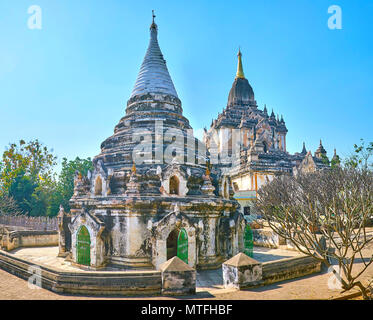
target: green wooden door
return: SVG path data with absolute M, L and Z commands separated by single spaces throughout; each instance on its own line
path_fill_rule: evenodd
M 188 263 L 188 238 L 187 233 L 185 229 L 181 229 L 178 236 L 177 245 L 177 255 L 180 259 L 186 263 Z
M 244 239 L 244 244 L 245 250 L 244 248 L 244 253 L 250 257 L 253 257 L 253 232 L 248 224 L 245 228 Z
M 77 237 L 77 260 L 78 264 L 89 266 L 90 266 L 90 244 L 91 244 L 89 232 L 85 226 L 82 226 L 79 231 Z

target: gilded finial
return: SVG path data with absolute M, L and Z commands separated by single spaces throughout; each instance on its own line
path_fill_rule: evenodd
M 134 162 L 131 170 L 133 174 L 136 174 L 136 166 Z
M 206 176 L 210 176 L 211 172 L 210 173 L 210 168 L 212 167 L 210 162 L 209 159 L 206 163 L 206 169 L 205 174 Z
M 243 70 L 242 61 L 242 54 L 239 47 L 238 58 L 238 64 L 236 78 L 240 78 L 244 79 L 245 78 Z
M 210 171 L 207 165 L 205 175 L 208 176 L 210 176 Z

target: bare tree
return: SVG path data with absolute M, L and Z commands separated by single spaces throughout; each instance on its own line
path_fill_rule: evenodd
M 365 300 L 369 298 L 369 285 L 362 283 L 359 278 L 373 262 L 373 234 L 368 232 L 367 224 L 373 215 L 373 172 L 366 169 L 356 168 L 337 168 L 330 170 L 326 170 L 300 175 L 296 177 L 288 176 L 277 177 L 270 183 L 262 187 L 258 192 L 257 207 L 274 231 L 282 237 L 291 241 L 298 250 L 306 255 L 313 256 L 327 266 L 333 268 L 333 272 L 340 281 L 344 292 L 356 287 L 360 289 Z M 332 266 L 333 260 L 337 262 L 341 271 L 341 276 Z M 358 270 L 352 268 L 357 261 L 362 263 L 362 268 Z M 363 250 L 369 256 L 364 256 Z
M 0 195 L 0 216 L 4 215 L 15 216 L 20 214 L 20 211 L 15 200 L 11 197 L 8 196 L 4 194 Z

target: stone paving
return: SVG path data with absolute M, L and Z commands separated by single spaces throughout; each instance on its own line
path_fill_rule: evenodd
M 14 250 L 10 253 L 19 258 L 33 262 L 47 267 L 51 267 L 63 271 L 79 271 L 79 269 L 70 265 L 72 264 L 64 260 L 66 259 L 57 257 L 58 253 L 58 247 L 42 247 L 40 248 L 19 248 Z
M 83 270 L 78 267 L 74 266 L 63 258 L 57 257 L 58 253 L 58 247 L 34 247 L 30 248 L 20 248 L 16 249 L 9 253 L 13 254 L 17 257 L 25 260 L 30 261 L 43 266 L 52 268 L 61 271 L 84 272 L 98 272 L 96 271 L 87 271 Z M 123 272 L 123 269 L 111 268 L 109 267 L 99 271 L 100 272 Z M 149 269 L 137 269 L 140 271 L 145 272 L 149 271 Z M 128 272 L 133 272 L 133 270 L 128 270 Z
M 69 262 L 62 258 L 57 257 L 58 253 L 58 247 L 33 247 L 31 248 L 19 248 L 14 250 L 10 253 L 17 257 L 40 264 L 47 267 L 51 267 L 63 271 L 83 271 L 79 268 L 74 266 Z M 297 251 L 293 251 L 278 249 L 274 249 L 259 247 L 254 247 L 254 259 L 263 262 L 272 261 L 301 255 Z M 107 268 L 103 270 L 103 272 L 108 271 L 124 271 L 112 268 Z M 210 276 L 207 271 L 207 281 Z M 203 271 L 201 274 L 202 275 L 206 274 Z M 215 274 L 214 269 L 212 274 Z
M 222 269 L 220 268 L 216 270 L 209 270 L 197 271 L 197 279 L 196 284 L 197 288 L 197 292 L 203 292 L 207 291 L 211 294 L 217 294 L 236 291 L 233 289 L 224 289 L 223 282 Z M 292 257 L 301 256 L 299 252 L 281 249 L 275 249 L 260 247 L 254 247 L 253 252 L 254 253 L 253 258 L 258 261 L 263 263 L 264 262 L 279 260 Z
M 326 272 L 295 279 L 285 281 L 262 287 L 241 291 L 237 291 L 233 289 L 223 289 L 222 284 L 222 276 L 218 269 L 210 271 L 199 271 L 200 276 L 197 291 L 197 295 L 189 298 L 192 299 L 215 299 L 230 300 L 237 299 L 252 300 L 261 299 L 270 300 L 275 299 L 279 300 L 300 299 L 329 299 L 335 297 L 341 297 L 340 290 L 336 289 L 333 290 L 329 288 L 328 283 L 330 283 L 331 274 Z M 57 294 L 48 290 L 42 289 L 29 289 L 28 282 L 17 277 L 0 269 L 0 299 L 7 300 L 21 300 L 25 299 L 38 300 L 86 300 L 105 299 L 116 300 L 139 299 L 139 297 L 101 297 L 77 296 Z M 371 265 L 362 277 L 363 282 L 373 278 L 373 265 Z M 27 254 L 29 258 L 33 254 L 26 249 L 18 249 L 16 253 L 18 256 Z M 167 297 L 140 297 L 140 299 L 158 300 L 175 299 Z M 269 255 L 263 259 L 270 258 L 275 248 L 256 252 Z M 42 248 L 47 252 L 54 253 L 57 248 Z M 373 248 L 371 247 L 364 252 L 371 255 Z M 356 263 L 356 271 L 362 267 L 362 263 Z M 282 255 L 298 253 L 286 251 Z M 43 263 L 52 263 L 51 260 L 46 259 Z M 63 265 L 64 268 L 75 268 L 74 267 Z M 347 293 L 357 292 L 357 289 Z M 259 259 L 255 254 L 254 250 L 254 258 Z

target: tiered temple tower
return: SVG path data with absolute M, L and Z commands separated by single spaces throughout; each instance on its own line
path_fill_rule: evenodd
M 101 153 L 93 159 L 94 169 L 86 178 L 76 173 L 74 195 L 70 202 L 72 219 L 69 228 L 71 235 L 71 248 L 64 251 L 70 251 L 72 260 L 77 264 L 97 268 L 109 265 L 120 267 L 134 267 L 138 268 L 151 267 L 158 268 L 162 263 L 176 255 L 193 267 L 202 268 L 214 268 L 219 266 L 222 261 L 243 250 L 243 233 L 245 226 L 245 221 L 237 209 L 238 203 L 229 197 L 221 197 L 214 186 L 219 185 L 215 175 L 211 174 L 206 166 L 206 155 L 198 152 L 196 147 L 201 144 L 193 135 L 189 122 L 183 115 L 182 105 L 170 76 L 157 40 L 158 28 L 153 20 L 150 29 L 150 43 L 126 109 L 126 113 L 114 130 L 114 135 L 105 140 L 101 146 Z
M 227 105 L 212 123 L 209 130 L 205 130 L 204 141 L 208 149 L 211 162 L 217 163 L 216 170 L 221 172 L 221 180 L 228 182 L 223 184 L 223 194 L 233 191 L 227 189 L 232 185 L 234 195 L 241 205 L 241 212 L 248 216 L 256 212 L 254 204 L 257 196 L 257 190 L 262 186 L 273 179 L 275 175 L 293 173 L 294 168 L 301 165 L 307 154 L 304 146 L 302 152 L 291 156 L 286 149 L 286 136 L 288 131 L 283 117 L 275 116 L 274 110 L 269 116 L 266 105 L 261 111 L 258 107 L 253 89 L 244 75 L 241 50 L 238 54 L 238 64 L 236 76 L 229 94 Z M 321 159 L 325 151 L 321 145 L 314 158 L 311 156 L 312 168 L 317 169 L 325 167 Z M 309 168 L 308 164 L 304 166 Z

